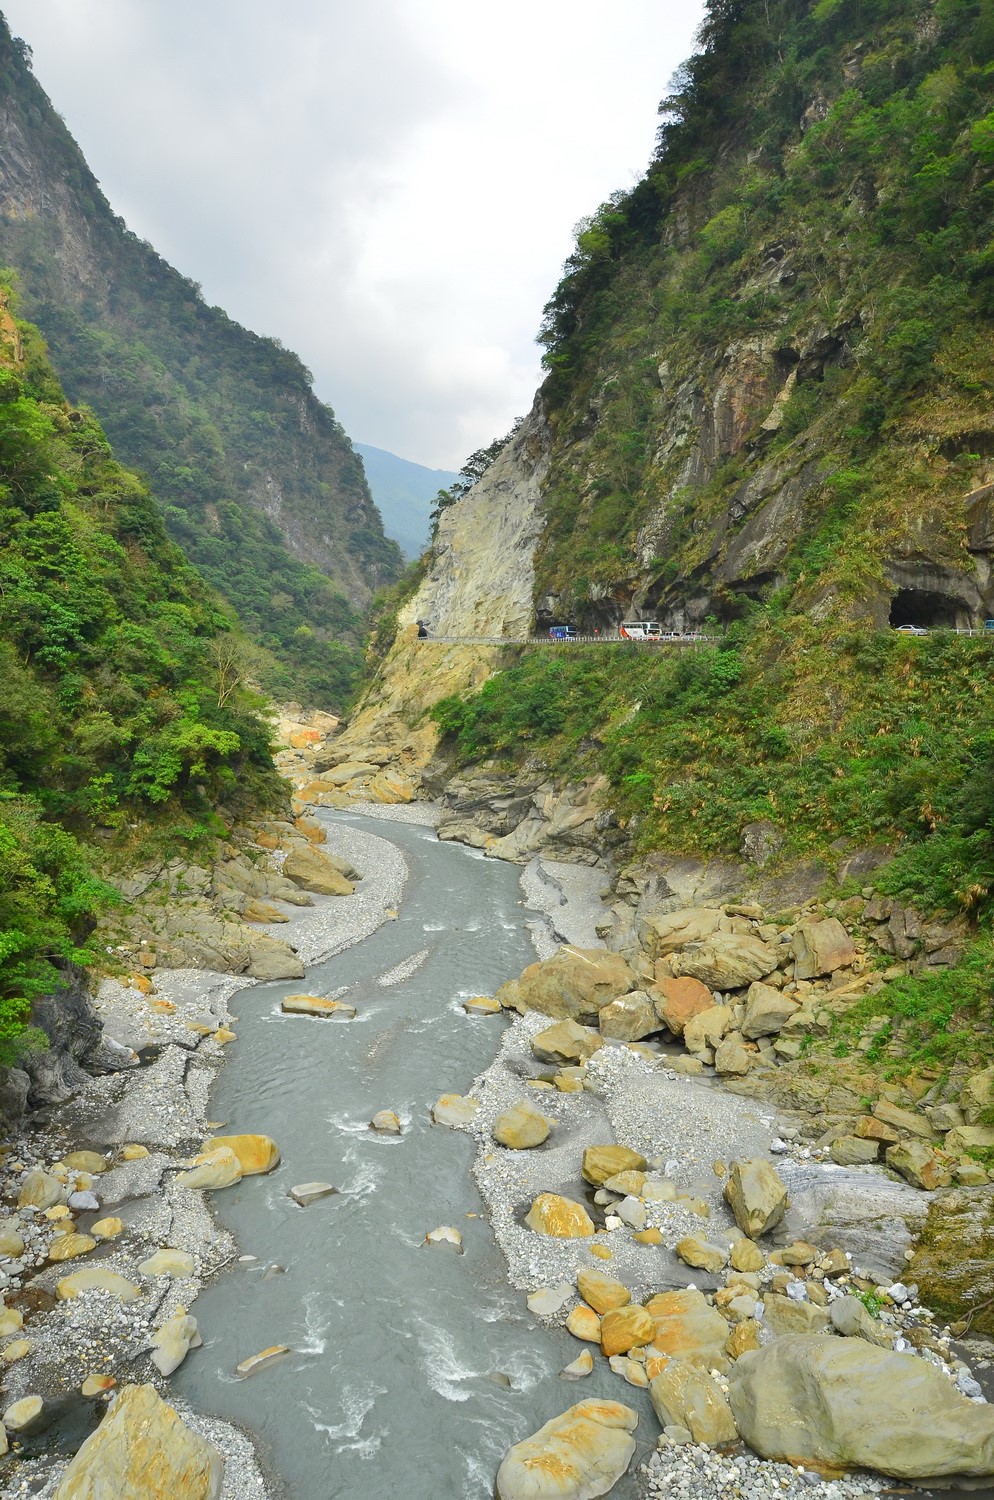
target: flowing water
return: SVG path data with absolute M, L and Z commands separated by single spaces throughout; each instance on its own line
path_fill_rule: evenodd
M 293 1500 L 402 1496 L 406 1500 L 485 1500 L 505 1450 L 575 1401 L 600 1393 L 619 1400 L 619 1381 L 603 1368 L 576 1386 L 556 1377 L 581 1348 L 567 1333 L 537 1327 L 521 1293 L 510 1288 L 470 1172 L 473 1141 L 430 1123 L 429 1107 L 442 1092 L 464 1092 L 496 1052 L 502 1020 L 466 1017 L 462 1000 L 492 991 L 534 959 L 516 868 L 435 838 L 430 829 L 344 816 L 402 848 L 411 870 L 398 917 L 363 942 L 309 971 L 305 983 L 256 985 L 236 996 L 238 1047 L 212 1093 L 212 1111 L 231 1130 L 272 1134 L 283 1150 L 280 1168 L 215 1196 L 212 1205 L 256 1264 L 236 1266 L 203 1292 L 195 1307 L 205 1343 L 174 1376 L 174 1387 L 195 1406 L 248 1427 Z M 281 1015 L 280 1000 L 289 991 L 333 994 L 345 985 L 360 1017 L 350 1023 Z M 288 1344 L 293 1352 L 244 1381 L 233 1376 L 236 1363 L 272 1344 Z M 341 1192 L 301 1209 L 286 1195 L 292 1183 L 331 1181 Z M 463 1232 L 463 1255 L 422 1246 L 427 1231 L 448 1223 Z M 374 1134 L 367 1122 L 383 1107 L 396 1110 L 405 1127 L 400 1138 Z M 639 1453 L 652 1447 L 657 1426 L 644 1416 Z M 620 1398 L 649 1412 L 644 1396 L 624 1386 Z M 613 1491 L 618 1500 L 635 1492 L 629 1478 Z

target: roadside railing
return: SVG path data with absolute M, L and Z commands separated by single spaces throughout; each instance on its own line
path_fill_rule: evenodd
M 635 639 L 612 634 L 586 634 L 554 638 L 545 633 L 523 637 L 459 636 L 445 636 L 430 634 L 419 639 L 421 643 L 542 646 L 601 645 L 611 645 L 657 649 L 661 647 L 691 647 L 715 642 L 721 637 L 706 635 L 668 636 L 646 639 Z

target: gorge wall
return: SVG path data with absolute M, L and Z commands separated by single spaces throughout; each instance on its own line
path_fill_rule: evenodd
M 357 642 L 362 612 L 376 589 L 399 575 L 402 559 L 396 544 L 385 537 L 359 458 L 330 408 L 316 398 L 303 362 L 275 340 L 259 337 L 205 303 L 197 286 L 166 263 L 114 213 L 72 137 L 31 71 L 29 55 L 0 17 L 0 261 L 17 272 L 21 310 L 40 326 L 69 396 L 94 408 L 121 458 L 144 475 L 162 507 L 169 531 L 204 574 L 233 604 L 252 633 L 283 662 L 289 674 L 272 689 L 340 701 L 349 687 L 348 673 L 329 670 L 328 641 Z

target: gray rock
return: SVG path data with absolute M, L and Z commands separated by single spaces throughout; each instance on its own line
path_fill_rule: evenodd
M 958 1476 L 987 1477 L 994 1475 L 994 1409 L 964 1398 L 938 1368 L 920 1358 L 875 1347 L 858 1338 L 827 1339 L 818 1335 L 785 1336 L 767 1347 L 741 1356 L 730 1374 L 729 1403 L 742 1437 L 759 1455 L 776 1460 L 876 1470 L 893 1478 L 911 1480 Z

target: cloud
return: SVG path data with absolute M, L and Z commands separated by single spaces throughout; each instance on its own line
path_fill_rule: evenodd
M 6 19 L 34 49 L 36 74 L 76 137 L 114 206 L 138 232 L 236 319 L 295 348 L 315 373 L 317 388 L 354 437 L 434 466 L 455 467 L 528 407 L 540 375 L 534 334 L 571 242 L 574 222 L 640 173 L 652 149 L 656 103 L 690 47 L 701 7 L 692 1 L 507 0 L 473 5 L 457 0 L 301 0 L 277 8 L 268 0 L 169 0 L 4 0 Z

